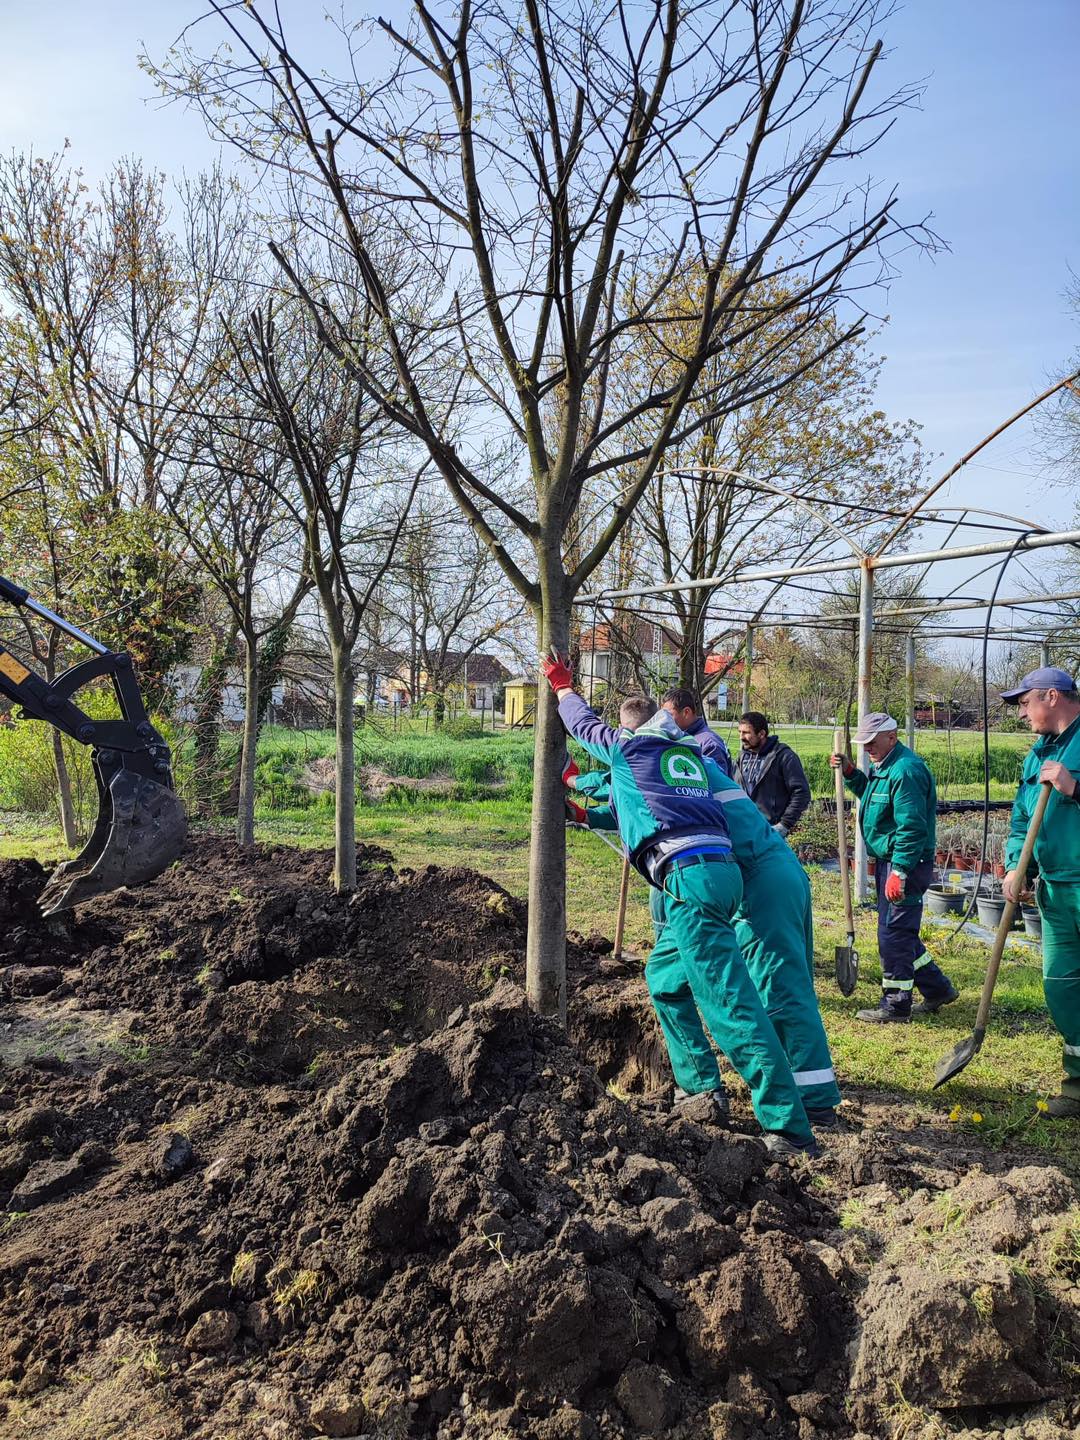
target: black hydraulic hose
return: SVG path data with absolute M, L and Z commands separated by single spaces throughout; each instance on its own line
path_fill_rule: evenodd
M 983 733 L 984 785 L 983 808 L 983 829 L 979 870 L 968 902 L 955 928 L 948 937 L 945 945 L 950 945 L 969 920 L 977 902 L 986 868 L 987 858 L 990 805 L 988 679 L 988 648 L 994 604 L 1007 568 L 1019 547 L 1028 536 L 1037 532 L 1032 529 L 1018 534 L 999 569 L 986 613 L 982 645 L 981 676 L 984 720 Z

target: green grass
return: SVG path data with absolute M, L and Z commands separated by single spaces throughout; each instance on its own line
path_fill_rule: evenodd
M 848 1086 L 901 1101 L 913 1116 L 940 1121 L 958 1111 L 951 1125 L 981 1135 L 990 1145 L 1036 1147 L 1080 1171 L 1080 1126 L 1043 1119 L 1035 1106 L 1038 1098 L 1056 1092 L 1061 1075 L 1061 1041 L 1045 1013 L 1038 950 L 1010 945 L 1001 970 L 990 1029 L 981 1052 L 960 1076 L 937 1092 L 930 1090 L 936 1060 L 972 1031 L 989 945 L 966 935 L 947 945 L 949 930 L 930 923 L 924 928 L 925 941 L 961 992 L 960 1000 L 935 1017 L 903 1027 L 875 1029 L 855 1020 L 856 1009 L 877 1003 L 880 981 L 872 911 L 859 910 L 856 921 L 862 972 L 858 995 L 844 1000 L 832 980 L 834 946 L 845 943 L 838 877 L 812 866 L 819 997 L 838 1070 Z M 493 877 L 514 895 L 527 893 L 529 806 L 526 796 L 514 794 L 493 800 L 431 801 L 363 807 L 358 814 L 358 839 L 390 849 L 398 866 L 467 865 Z M 568 923 L 572 929 L 613 934 L 622 862 L 595 834 L 568 833 Z M 261 808 L 257 816 L 259 840 L 313 847 L 332 846 L 332 813 L 325 807 Z M 52 828 L 25 821 L 0 839 L 0 854 L 35 854 L 48 864 L 66 854 Z M 631 883 L 625 941 L 629 951 L 645 957 L 652 939 L 645 884 L 635 877 Z

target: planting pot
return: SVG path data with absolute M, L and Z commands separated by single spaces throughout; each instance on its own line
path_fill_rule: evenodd
M 986 897 L 980 895 L 977 900 L 977 910 L 980 923 L 995 930 L 1000 923 L 1006 902 L 1003 897 Z
M 958 871 L 969 872 L 974 868 L 974 864 L 971 858 L 965 855 L 953 852 L 952 858 L 952 867 Z
M 1005 878 L 1006 870 L 1005 865 L 1001 862 L 995 862 L 992 868 L 994 876 L 999 879 Z
M 938 868 L 943 868 L 947 865 L 949 856 L 947 851 L 939 849 L 935 851 L 935 862 Z
M 1036 938 L 1042 939 L 1042 928 L 1041 913 L 1036 905 L 1022 905 L 1021 910 L 1026 933 Z
M 925 906 L 931 914 L 942 915 L 960 912 L 965 906 L 968 897 L 962 888 L 947 884 L 930 885 L 925 893 Z

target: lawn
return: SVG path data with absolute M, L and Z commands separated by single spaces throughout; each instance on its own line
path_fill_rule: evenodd
M 1056 1091 L 1060 1073 L 1060 1039 L 1050 1025 L 1042 1000 L 1039 951 L 1016 944 L 1008 949 L 998 985 L 990 1031 L 981 1053 L 962 1075 L 938 1092 L 930 1090 L 935 1060 L 971 1032 L 989 950 L 984 940 L 964 936 L 951 940 L 949 930 L 929 922 L 924 931 L 926 942 L 961 992 L 961 999 L 939 1016 L 907 1026 L 877 1030 L 855 1020 L 856 1008 L 876 1003 L 880 981 L 871 911 L 857 914 L 857 944 L 863 958 L 859 995 L 845 1000 L 832 983 L 833 948 L 844 941 L 839 881 L 833 874 L 811 866 L 816 923 L 818 990 L 837 1068 L 845 1084 L 900 1101 L 914 1119 L 954 1115 L 957 1129 L 977 1130 L 991 1145 L 1030 1145 L 1058 1155 L 1071 1168 L 1080 1169 L 1080 1127 L 1041 1119 L 1035 1100 Z M 358 816 L 358 839 L 388 847 L 399 866 L 466 865 L 490 875 L 511 892 L 524 897 L 527 890 L 528 801 L 520 797 L 452 802 L 427 800 L 362 808 Z M 568 921 L 572 929 L 613 934 L 621 868 L 619 858 L 597 836 L 573 831 L 568 836 Z M 332 844 L 332 814 L 326 807 L 259 810 L 257 832 L 262 841 L 326 848 Z M 65 855 L 51 827 L 23 822 L 0 837 L 0 855 L 33 854 L 50 863 Z M 631 886 L 626 932 L 627 948 L 645 957 L 652 939 L 645 884 L 635 878 Z

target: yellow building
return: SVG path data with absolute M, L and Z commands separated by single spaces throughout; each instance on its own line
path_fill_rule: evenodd
M 504 702 L 504 722 L 506 726 L 523 725 L 533 725 L 537 700 L 537 682 L 527 677 L 515 677 L 505 681 Z

